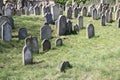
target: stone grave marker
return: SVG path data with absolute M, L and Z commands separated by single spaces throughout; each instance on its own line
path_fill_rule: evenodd
M 86 29 L 87 34 L 86 32 L 87 38 L 91 38 L 95 36 L 95 33 L 93 24 L 89 24 Z
M 118 28 L 120 28 L 120 18 L 118 18 Z
M 74 18 L 77 18 L 78 16 L 78 11 L 77 6 L 76 9 L 75 7 L 73 11 L 74 13 Z
M 74 31 L 75 33 L 79 32 L 79 28 L 77 24 L 75 24 L 74 27 Z
M 83 16 L 79 16 L 78 19 L 78 25 L 79 29 L 82 29 L 83 27 Z
M 97 12 L 96 8 L 94 8 L 92 14 L 93 20 L 97 20 Z
M 108 21 L 110 23 L 112 23 L 113 19 L 112 18 L 112 12 L 111 11 L 109 12 Z
M 45 39 L 44 39 L 41 44 L 42 48 L 42 51 L 47 51 L 51 49 L 51 44 L 49 40 Z
M 31 41 L 32 45 L 31 44 L 32 49 L 31 47 L 32 51 L 32 52 L 36 53 L 40 53 L 39 52 L 38 40 L 37 37 L 31 37 Z
M 108 22 L 109 16 L 109 10 L 106 10 L 105 14 L 106 18 L 106 22 Z
M 117 9 L 115 13 L 115 20 L 119 20 L 118 19 L 120 16 L 120 9 Z
M 34 15 L 40 15 L 41 11 L 40 13 L 40 9 L 37 4 L 34 8 Z
M 56 39 L 55 44 L 57 46 L 62 46 L 63 43 L 61 38 L 57 38 L 59 39 Z
M 10 6 L 6 6 L 10 4 L 6 4 L 5 9 L 5 16 L 12 16 L 12 10 Z
M 19 40 L 24 39 L 26 38 L 28 34 L 27 33 L 27 29 L 25 28 L 20 28 L 18 31 L 18 36 Z
M 81 15 L 83 16 L 87 16 L 87 8 L 85 6 L 82 8 Z
M 72 22 L 69 20 L 67 20 L 67 22 L 66 33 L 71 34 L 72 32 Z
M 106 24 L 106 16 L 103 14 L 101 17 L 101 26 L 105 26 Z
M 53 24 L 52 14 L 50 13 L 45 13 L 45 17 L 44 15 L 46 22 L 46 23 L 51 24 Z
M 68 14 L 66 14 L 68 19 L 72 19 L 72 7 L 71 6 L 69 7 L 68 8 L 66 12 Z

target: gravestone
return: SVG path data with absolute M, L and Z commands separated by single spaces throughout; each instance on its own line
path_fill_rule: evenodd
M 92 14 L 93 20 L 97 20 L 97 12 L 96 8 L 94 8 Z
M 30 50 L 29 46 L 25 45 L 23 48 L 22 53 L 22 57 L 23 65 L 32 64 L 33 62 L 33 58 L 31 48 Z
M 85 6 L 82 8 L 81 15 L 83 16 L 87 16 L 87 8 Z
M 27 33 L 27 29 L 25 28 L 20 28 L 18 32 L 18 36 L 19 40 L 24 39 L 26 38 L 28 34 Z
M 120 28 L 120 18 L 118 18 L 118 28 Z
M 79 28 L 77 24 L 75 24 L 74 27 L 74 32 L 77 33 L 79 32 Z
M 60 15 L 58 19 L 57 29 L 57 33 L 59 36 L 64 35 L 65 35 L 66 31 L 67 21 L 65 16 L 64 15 Z
M 5 9 L 5 16 L 12 16 L 12 10 L 10 6 L 8 5 L 10 4 L 6 4 Z
M 29 9 L 29 14 L 32 15 L 34 14 L 34 9 L 35 8 L 31 7 Z
M 112 12 L 111 11 L 109 12 L 108 21 L 110 23 L 112 23 L 113 19 L 112 21 Z
M 77 6 L 76 9 L 75 7 L 73 11 L 74 13 L 74 18 L 77 18 L 78 16 L 78 11 Z
M 29 15 L 29 8 L 28 7 L 24 7 L 25 15 Z
M 120 16 L 120 9 L 117 9 L 115 13 L 115 20 L 119 20 L 118 19 Z
M 83 27 L 83 16 L 79 16 L 78 19 L 78 25 L 79 29 L 82 29 Z
M 60 12 L 59 7 L 55 4 L 51 6 L 51 11 L 52 17 L 54 21 L 57 20 L 60 14 Z
M 105 14 L 106 18 L 106 22 L 108 22 L 109 16 L 109 10 L 106 10 Z
M 91 17 L 92 16 L 92 12 L 94 8 L 94 5 L 93 4 L 89 6 L 88 9 L 88 16 Z
M 45 39 L 44 39 L 41 44 L 42 50 L 43 51 L 47 51 L 51 49 L 51 44 L 49 40 Z
M 53 24 L 52 14 L 50 13 L 45 13 L 45 17 L 44 15 L 46 23 L 51 24 Z
M 70 7 L 72 6 L 68 7 L 66 13 L 68 14 L 66 14 L 68 19 L 72 19 L 72 7 Z
M 59 39 L 56 39 L 55 44 L 57 46 L 62 46 L 63 43 L 61 38 L 57 38 Z
M 67 24 L 66 31 L 67 34 L 71 34 L 72 32 L 72 22 L 69 20 L 67 20 Z
M 49 25 L 43 25 L 45 26 L 41 27 L 40 32 L 40 36 L 41 40 L 48 39 L 50 39 L 52 34 L 52 31 Z
M 106 18 L 104 14 L 101 16 L 101 26 L 105 26 L 106 24 Z
M 2 16 L 3 15 L 3 11 L 0 7 L 0 16 Z
M 91 38 L 95 36 L 94 28 L 93 24 L 89 24 L 86 29 L 87 34 L 86 32 L 87 38 Z
M 34 15 L 40 15 L 41 11 L 40 13 L 40 9 L 37 4 L 33 9 L 34 9 Z
M 11 41 L 12 39 L 12 30 L 11 26 L 8 22 L 4 22 L 2 25 L 2 33 L 1 31 L 2 35 L 1 33 L 2 40 L 7 41 Z
M 31 41 L 32 45 L 31 44 L 32 49 L 31 47 L 32 51 L 32 52 L 36 53 L 40 53 L 39 52 L 38 40 L 37 37 L 31 37 Z

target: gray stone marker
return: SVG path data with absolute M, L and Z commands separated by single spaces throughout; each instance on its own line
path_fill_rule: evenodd
M 91 38 L 95 36 L 95 33 L 93 24 L 89 24 L 86 29 L 86 34 L 87 38 Z
M 120 18 L 118 18 L 118 28 L 120 28 Z
M 51 49 L 51 44 L 49 40 L 45 39 L 44 39 L 41 44 L 42 50 L 43 51 L 47 51 Z
M 8 22 L 4 22 L 2 25 L 2 35 L 1 33 L 2 40 L 7 41 L 11 41 L 12 39 L 12 30 L 11 26 Z
M 109 12 L 108 21 L 110 23 L 112 23 L 113 19 L 112 18 L 112 12 L 111 11 Z
M 103 14 L 101 17 L 101 26 L 105 26 L 106 24 L 106 16 Z
M 41 13 L 40 9 L 37 4 L 33 9 L 34 9 L 34 15 L 40 15 Z
M 5 16 L 12 16 L 12 10 L 10 6 L 8 5 L 10 4 L 6 4 L 5 9 Z
M 97 20 L 97 12 L 96 8 L 94 8 L 92 14 L 93 20 Z
M 53 24 L 52 14 L 50 13 L 45 13 L 45 17 L 44 15 L 46 22 L 46 23 L 51 24 Z
M 20 28 L 18 31 L 18 36 L 19 40 L 24 39 L 26 38 L 28 34 L 27 33 L 27 29 L 25 28 Z
M 42 28 L 41 26 L 40 32 L 40 36 L 41 40 L 48 39 L 50 39 L 52 35 L 52 31 L 49 25 L 46 24 L 46 26 L 45 24 Z
M 31 7 L 29 9 L 29 14 L 32 15 L 34 14 L 34 9 L 35 8 Z
M 83 27 L 83 16 L 79 16 L 78 19 L 78 25 L 79 29 L 82 29 Z
M 66 33 L 71 34 L 72 32 L 72 22 L 69 20 L 67 20 L 67 22 Z
M 81 15 L 83 16 L 87 16 L 87 8 L 85 6 L 82 8 Z
M 51 6 L 51 11 L 52 17 L 54 21 L 57 20 L 60 14 L 60 12 L 59 7 L 55 4 Z
M 90 5 L 88 8 L 88 16 L 91 17 L 92 16 L 92 12 L 94 8 L 94 5 Z
M 64 35 L 65 35 L 66 31 L 67 21 L 65 16 L 64 15 L 60 15 L 58 19 L 57 28 L 57 33 L 59 36 Z
M 72 7 L 71 6 L 67 8 L 66 14 L 68 19 L 72 19 Z
M 63 43 L 61 38 L 57 38 L 59 39 L 56 39 L 55 44 L 57 46 L 62 46 Z
M 77 18 L 78 16 L 78 11 L 77 6 L 76 9 L 75 7 L 73 11 L 74 13 L 74 18 Z
M 31 48 L 30 50 L 29 46 L 25 45 L 23 48 L 22 53 L 22 57 L 23 65 L 32 64 L 33 62 L 33 58 Z
M 74 27 L 74 32 L 77 33 L 79 32 L 79 28 L 77 24 L 75 24 Z
M 115 20 L 119 20 L 118 19 L 120 16 L 120 9 L 117 9 L 115 13 Z
M 106 10 L 105 14 L 106 18 L 106 22 L 108 22 L 109 16 L 109 10 Z

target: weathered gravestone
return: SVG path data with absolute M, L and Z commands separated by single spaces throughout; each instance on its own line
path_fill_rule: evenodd
M 72 32 L 72 22 L 69 20 L 67 20 L 67 22 L 66 33 L 71 34 Z
M 52 17 L 54 21 L 57 20 L 60 14 L 60 12 L 59 7 L 55 4 L 51 6 L 51 11 Z
M 32 7 L 29 8 L 29 13 L 30 15 L 34 14 L 34 8 Z
M 60 35 L 58 36 L 65 35 L 66 31 L 67 21 L 65 16 L 64 15 L 60 15 L 58 19 L 57 26 L 57 34 Z
M 51 49 L 51 44 L 49 40 L 45 39 L 44 39 L 41 44 L 42 48 L 42 51 L 47 51 Z
M 95 5 L 93 4 L 89 6 L 88 9 L 88 16 L 91 17 L 92 16 L 92 12 L 93 10 Z
M 75 7 L 73 11 L 74 13 L 74 18 L 77 18 L 78 16 L 78 11 L 77 6 L 76 9 Z
M 40 9 L 37 4 L 33 9 L 34 9 L 34 15 L 40 15 L 41 13 Z
M 101 16 L 101 26 L 105 26 L 106 24 L 106 18 L 104 14 Z
M 11 26 L 8 22 L 4 22 L 2 25 L 2 32 L 1 30 L 2 35 L 1 33 L 2 40 L 7 41 L 11 41 L 12 37 L 12 30 Z
M 87 16 L 87 8 L 85 6 L 82 8 L 81 15 L 83 16 Z
M 115 20 L 119 20 L 118 19 L 120 16 L 120 9 L 117 9 L 115 13 Z
M 59 39 L 56 39 L 55 44 L 57 46 L 62 46 L 63 43 L 61 38 L 57 38 Z
M 27 29 L 25 28 L 20 28 L 18 32 L 18 36 L 19 40 L 24 39 L 26 38 L 28 34 L 27 33 Z
M 93 24 L 89 24 L 86 29 L 86 32 L 87 38 L 91 38 L 95 36 L 94 28 Z
M 105 14 L 106 18 L 106 22 L 108 22 L 109 16 L 109 10 L 106 10 Z
M 78 19 L 78 25 L 79 29 L 82 29 L 83 27 L 83 16 L 79 16 Z
M 52 18 L 52 14 L 50 13 L 45 13 L 45 17 L 44 15 L 46 22 L 46 23 L 51 24 L 53 24 L 54 23 Z
M 44 15 L 46 13 L 51 13 L 50 6 L 48 5 L 44 5 L 46 6 L 42 6 L 42 15 Z
M 25 45 L 23 48 L 22 53 L 22 57 L 23 65 L 32 64 L 33 62 L 33 58 L 31 48 L 30 50 L 29 46 Z
M 67 13 L 67 17 L 68 19 L 72 19 L 72 7 L 70 7 L 72 6 L 68 7 L 66 13 Z
M 92 14 L 93 20 L 97 20 L 97 12 L 96 8 L 94 8 Z
M 79 32 L 79 28 L 77 24 L 75 24 L 74 27 L 74 32 L 77 33 Z
M 3 11 L 1 7 L 0 9 L 0 16 L 4 15 L 3 14 Z
M 12 10 L 10 4 L 6 4 L 5 7 L 5 16 L 12 16 Z
M 111 11 L 109 12 L 108 21 L 110 23 L 112 23 L 113 19 L 112 21 L 112 12 Z
M 40 36 L 41 40 L 48 39 L 50 39 L 52 34 L 52 31 L 49 25 L 45 24 L 40 30 Z

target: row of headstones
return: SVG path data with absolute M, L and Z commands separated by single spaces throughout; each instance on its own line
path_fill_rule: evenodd
M 22 57 L 23 65 L 32 64 L 33 62 L 33 55 L 31 54 L 35 53 L 39 53 L 39 49 L 37 37 L 29 37 L 25 39 L 25 46 L 23 48 L 22 53 Z M 51 49 L 51 42 L 49 40 L 45 39 L 44 39 L 41 44 L 42 50 L 43 51 L 47 51 Z M 61 46 L 63 43 L 61 38 L 58 38 L 55 43 L 56 46 Z

